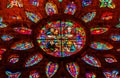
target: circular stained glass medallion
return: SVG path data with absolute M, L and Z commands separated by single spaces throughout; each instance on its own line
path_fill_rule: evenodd
M 84 46 L 86 42 L 86 33 L 84 29 L 81 24 L 78 23 L 73 21 L 66 21 L 56 20 L 58 21 L 54 21 L 48 22 L 43 26 L 42 27 L 39 31 L 39 34 L 37 36 L 37 43 L 38 43 L 40 48 L 45 52 L 50 55 L 54 56 L 55 57 L 65 57 L 70 56 L 77 53 L 81 51 Z

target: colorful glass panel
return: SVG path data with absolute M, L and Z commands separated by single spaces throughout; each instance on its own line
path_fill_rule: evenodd
M 7 71 L 5 72 L 8 77 L 9 78 L 20 78 L 21 72 L 17 72 L 13 73 L 11 71 Z
M 25 12 L 27 17 L 33 22 L 36 23 L 43 17 L 40 15 L 39 16 L 31 12 Z
M 96 75 L 93 73 L 86 73 L 86 78 L 96 78 Z
M 86 40 L 86 35 L 85 31 L 83 27 L 81 27 L 81 25 L 77 23 L 69 21 L 55 21 L 53 22 L 49 22 L 39 30 L 39 33 L 37 37 L 37 41 L 41 49 L 42 47 L 43 51 L 47 52 L 46 53 L 56 57 L 62 57 L 69 56 L 75 54 L 83 48 L 85 44 Z
M 25 63 L 25 67 L 29 67 L 37 64 L 43 59 L 43 56 L 40 54 L 35 54 L 33 55 L 27 59 L 27 61 Z
M 88 6 L 92 4 L 92 0 L 82 0 L 82 7 Z
M 10 56 L 9 55 L 8 61 L 13 64 L 17 63 L 19 60 L 19 55 L 14 54 Z
M 23 3 L 22 0 L 7 0 L 9 1 L 9 5 L 8 3 L 7 8 L 20 7 L 20 8 L 23 7 Z
M 47 15 L 49 15 L 58 14 L 58 10 L 56 4 L 55 4 L 52 2 L 47 2 L 45 8 Z
M 67 70 L 70 74 L 72 77 L 77 78 L 78 78 L 79 73 L 79 69 L 80 70 L 78 65 L 76 63 L 72 62 L 73 63 L 68 63 L 66 66 Z
M 46 67 L 46 74 L 48 78 L 50 78 L 57 72 L 58 68 L 58 64 L 57 63 L 49 62 Z
M 15 37 L 8 35 L 2 35 L 1 38 L 3 41 L 9 41 L 13 39 Z
M 108 63 L 113 63 L 117 62 L 117 59 L 112 55 L 109 54 L 105 55 L 105 61 Z
M 0 15 L 0 28 L 6 28 L 7 26 L 7 25 L 3 23 L 3 19 Z
M 103 72 L 105 77 L 108 78 L 118 78 L 119 71 L 117 70 L 113 70 L 112 72 L 108 71 Z
M 113 17 L 113 13 L 109 12 L 106 12 L 102 14 L 101 19 L 104 20 L 111 20 Z
M 71 3 L 67 5 L 65 10 L 64 13 L 67 14 L 74 15 L 76 11 L 76 4 L 73 2 L 71 2 Z
M 7 50 L 4 48 L 0 48 L 0 60 L 2 60 L 2 54 Z
M 18 41 L 20 42 L 16 42 L 16 43 L 12 45 L 11 49 L 16 50 L 27 50 L 33 48 L 34 46 L 32 42 L 24 41 Z
M 26 27 L 16 27 L 13 29 L 16 33 L 17 32 L 21 34 L 24 34 L 31 35 L 32 31 L 32 30 Z
M 115 8 L 115 3 L 114 5 L 113 0 L 100 0 L 101 4 L 100 3 L 100 8 L 102 8 L 103 6 L 103 8 L 107 7 L 113 9 Z
M 120 28 L 120 23 L 115 26 L 116 28 Z
M 96 28 L 92 28 L 90 29 L 91 33 L 91 34 L 95 35 L 99 34 L 102 34 L 108 31 L 108 28 L 100 27 Z
M 82 57 L 82 60 L 86 62 L 88 64 L 95 67 L 101 67 L 101 65 L 100 61 L 96 58 L 92 56 L 90 56 L 86 54 L 86 55 Z
M 40 78 L 40 77 L 39 73 L 35 70 L 33 71 L 31 71 L 29 77 L 30 78 Z
M 112 39 L 110 40 L 116 41 L 120 41 L 120 35 L 118 34 L 112 34 L 110 38 Z
M 39 4 L 39 0 L 30 0 L 30 2 L 33 6 L 37 6 L 38 8 Z
M 91 43 L 90 47 L 96 50 L 108 50 L 113 49 L 113 46 L 110 44 L 106 42 L 94 42 L 96 41 L 92 42 Z
M 87 13 L 84 17 L 83 15 L 82 20 L 86 23 L 92 21 L 90 20 L 94 20 L 92 19 L 96 16 L 96 12 L 91 12 Z

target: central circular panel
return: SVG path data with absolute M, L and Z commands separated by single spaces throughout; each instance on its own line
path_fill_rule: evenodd
M 59 21 L 55 21 L 47 22 L 44 26 L 40 26 L 42 27 L 39 31 L 37 37 L 37 43 L 38 43 L 40 48 L 45 52 L 50 55 L 54 56 L 55 57 L 65 57 L 70 56 L 77 53 L 81 51 L 81 50 L 84 46 L 86 42 L 86 34 L 84 29 L 81 24 L 76 23 L 78 22 L 70 21 L 65 21 L 57 20 Z

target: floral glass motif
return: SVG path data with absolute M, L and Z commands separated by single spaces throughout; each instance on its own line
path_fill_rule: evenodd
M 80 68 L 79 67 L 76 63 L 72 62 L 73 63 L 68 63 L 66 66 L 68 72 L 69 72 L 72 77 L 77 78 L 78 78 Z
M 105 55 L 105 61 L 108 63 L 113 63 L 117 62 L 117 59 L 112 55 L 109 54 Z
M 76 11 L 76 4 L 73 2 L 71 2 L 71 3 L 67 5 L 65 10 L 64 13 L 67 14 L 74 15 Z
M 11 71 L 7 71 L 5 72 L 8 77 L 9 78 L 20 78 L 21 72 L 17 72 L 13 73 Z
M 31 12 L 27 12 L 26 10 L 26 13 L 25 11 L 26 15 L 32 22 L 37 23 L 42 17 L 39 13 L 39 16 Z
M 4 48 L 0 48 L 0 60 L 2 60 L 2 54 L 6 52 L 6 49 Z
M 103 73 L 106 78 L 120 78 L 118 77 L 119 71 L 118 70 L 115 70 L 111 71 L 104 71 Z
M 31 71 L 29 77 L 30 78 L 39 78 L 40 77 L 39 73 L 35 70 L 33 71 Z
M 88 72 L 87 74 L 86 72 L 86 78 L 96 78 L 96 75 L 93 73 Z
M 45 8 L 45 12 L 46 10 L 47 15 L 51 15 L 59 13 L 58 12 L 58 10 L 56 4 L 55 4 L 52 2 L 47 2 Z
M 1 38 L 3 41 L 9 41 L 13 39 L 15 37 L 8 35 L 2 35 Z
M 57 72 L 58 68 L 58 64 L 57 63 L 49 62 L 46 67 L 46 74 L 48 78 L 50 78 Z
M 54 22 L 49 22 L 44 26 L 42 28 L 39 32 L 38 36 L 37 37 L 37 41 L 41 49 L 46 52 L 46 53 L 56 57 L 64 57 L 69 56 L 75 54 L 83 48 L 85 44 L 86 40 L 86 34 L 84 28 L 81 28 L 83 27 L 79 24 L 75 22 L 69 21 L 52 21 Z
M 82 7 L 88 6 L 92 4 L 92 0 L 82 0 Z
M 90 47 L 96 50 L 108 50 L 113 49 L 113 46 L 110 44 L 106 42 L 98 42 L 94 41 L 93 43 L 92 41 Z
M 90 20 L 94 20 L 92 19 L 96 16 L 96 12 L 91 12 L 87 13 L 84 17 L 83 15 L 82 20 L 86 23 L 92 21 Z
M 7 8 L 13 8 L 14 6 L 22 8 L 20 7 L 23 7 L 23 3 L 22 0 L 7 0 L 9 1 L 9 5 L 8 3 Z
M 120 34 L 113 34 L 110 36 L 111 40 L 116 41 L 120 41 Z
M 31 35 L 32 31 L 32 30 L 26 27 L 15 27 L 13 30 L 16 32 L 21 33 L 19 34 Z
M 13 64 L 17 63 L 19 60 L 19 55 L 15 54 L 14 54 L 10 56 L 9 55 L 8 61 Z
M 40 54 L 35 54 L 33 55 L 27 59 L 25 63 L 25 67 L 29 67 L 37 64 L 43 59 L 43 56 Z
M 113 13 L 109 12 L 104 12 L 101 17 L 102 20 L 111 20 L 113 17 Z
M 102 27 L 98 27 L 96 28 L 92 28 L 90 29 L 91 33 L 91 34 L 95 35 L 102 34 L 108 31 L 109 28 Z
M 86 54 L 86 55 L 82 57 L 82 60 L 86 62 L 88 64 L 95 67 L 101 67 L 101 65 L 100 61 L 96 58 L 92 56 L 90 56 Z
M 33 6 L 37 6 L 38 8 L 39 4 L 39 0 L 30 0 L 30 2 Z
M 102 8 L 103 6 L 103 8 L 107 7 L 113 9 L 115 8 L 115 3 L 114 5 L 113 0 L 100 0 L 101 4 L 100 3 L 100 8 Z
M 0 28 L 6 28 L 7 26 L 7 25 L 3 23 L 3 19 L 0 15 Z

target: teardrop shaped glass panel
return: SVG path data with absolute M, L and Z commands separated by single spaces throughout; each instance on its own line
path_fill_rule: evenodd
M 57 63 L 49 62 L 46 67 L 46 74 L 48 78 L 51 78 L 54 74 L 55 76 L 56 71 L 57 73 L 58 68 L 58 64 Z
M 8 61 L 13 64 L 17 63 L 19 60 L 19 55 L 14 54 L 10 56 L 9 55 Z
M 8 35 L 2 35 L 1 38 L 3 41 L 9 41 L 13 39 L 15 37 Z
M 25 65 L 25 67 L 29 67 L 37 64 L 43 59 L 43 56 L 40 54 L 35 54 L 31 56 L 26 60 Z
M 112 34 L 110 38 L 112 39 L 110 40 L 116 41 L 120 41 L 120 35 L 118 34 Z
M 120 28 L 120 23 L 115 26 L 116 28 Z
M 23 34 L 31 35 L 32 31 L 32 30 L 26 27 L 15 27 L 13 30 L 18 33 Z
M 32 42 L 24 41 L 18 41 L 20 42 L 16 42 L 16 43 L 12 45 L 11 49 L 16 50 L 27 50 L 33 48 L 34 46 Z
M 91 43 L 90 47 L 96 50 L 108 50 L 113 49 L 113 46 L 110 44 L 106 42 L 97 42 L 95 41 Z
M 92 0 L 82 0 L 82 7 L 84 7 L 88 6 L 92 4 Z
M 105 55 L 105 61 L 108 63 L 113 63 L 117 62 L 117 59 L 112 55 L 109 54 Z
M 92 19 L 96 16 L 96 12 L 91 12 L 87 13 L 84 17 L 83 15 L 82 20 L 86 23 L 92 21 L 90 20 L 94 20 Z
M 86 78 L 96 78 L 96 75 L 93 73 L 86 73 Z
M 111 20 L 113 17 L 113 13 L 109 12 L 107 12 L 103 13 L 103 15 L 101 17 L 102 20 Z
M 104 76 L 107 78 L 118 78 L 119 71 L 117 70 L 113 70 L 112 72 L 108 71 L 103 72 Z
M 5 72 L 8 77 L 9 78 L 20 78 L 21 72 L 17 72 L 13 73 L 10 71 L 5 71 Z
M 99 27 L 97 28 L 91 28 L 91 30 L 90 28 L 91 34 L 95 35 L 100 34 L 102 34 L 108 31 L 108 28 L 103 27 Z
M 33 22 L 36 23 L 43 17 L 41 15 L 39 16 L 31 12 L 25 12 L 27 17 Z
M 72 77 L 77 78 L 78 78 L 79 73 L 79 69 L 80 70 L 78 65 L 76 63 L 72 62 L 73 63 L 68 63 L 66 66 L 67 70 L 70 74 Z
M 0 28 L 6 28 L 7 26 L 8 25 L 0 22 Z
M 101 65 L 100 61 L 96 58 L 92 56 L 90 56 L 86 54 L 86 55 L 82 57 L 82 60 L 86 62 L 88 64 L 95 67 L 101 67 Z
M 55 4 L 52 2 L 47 2 L 45 8 L 47 15 L 49 15 L 58 14 L 58 10 L 56 4 Z
M 74 15 L 76 11 L 76 4 L 73 2 L 69 3 L 66 7 L 66 8 L 64 12 L 66 14 Z

